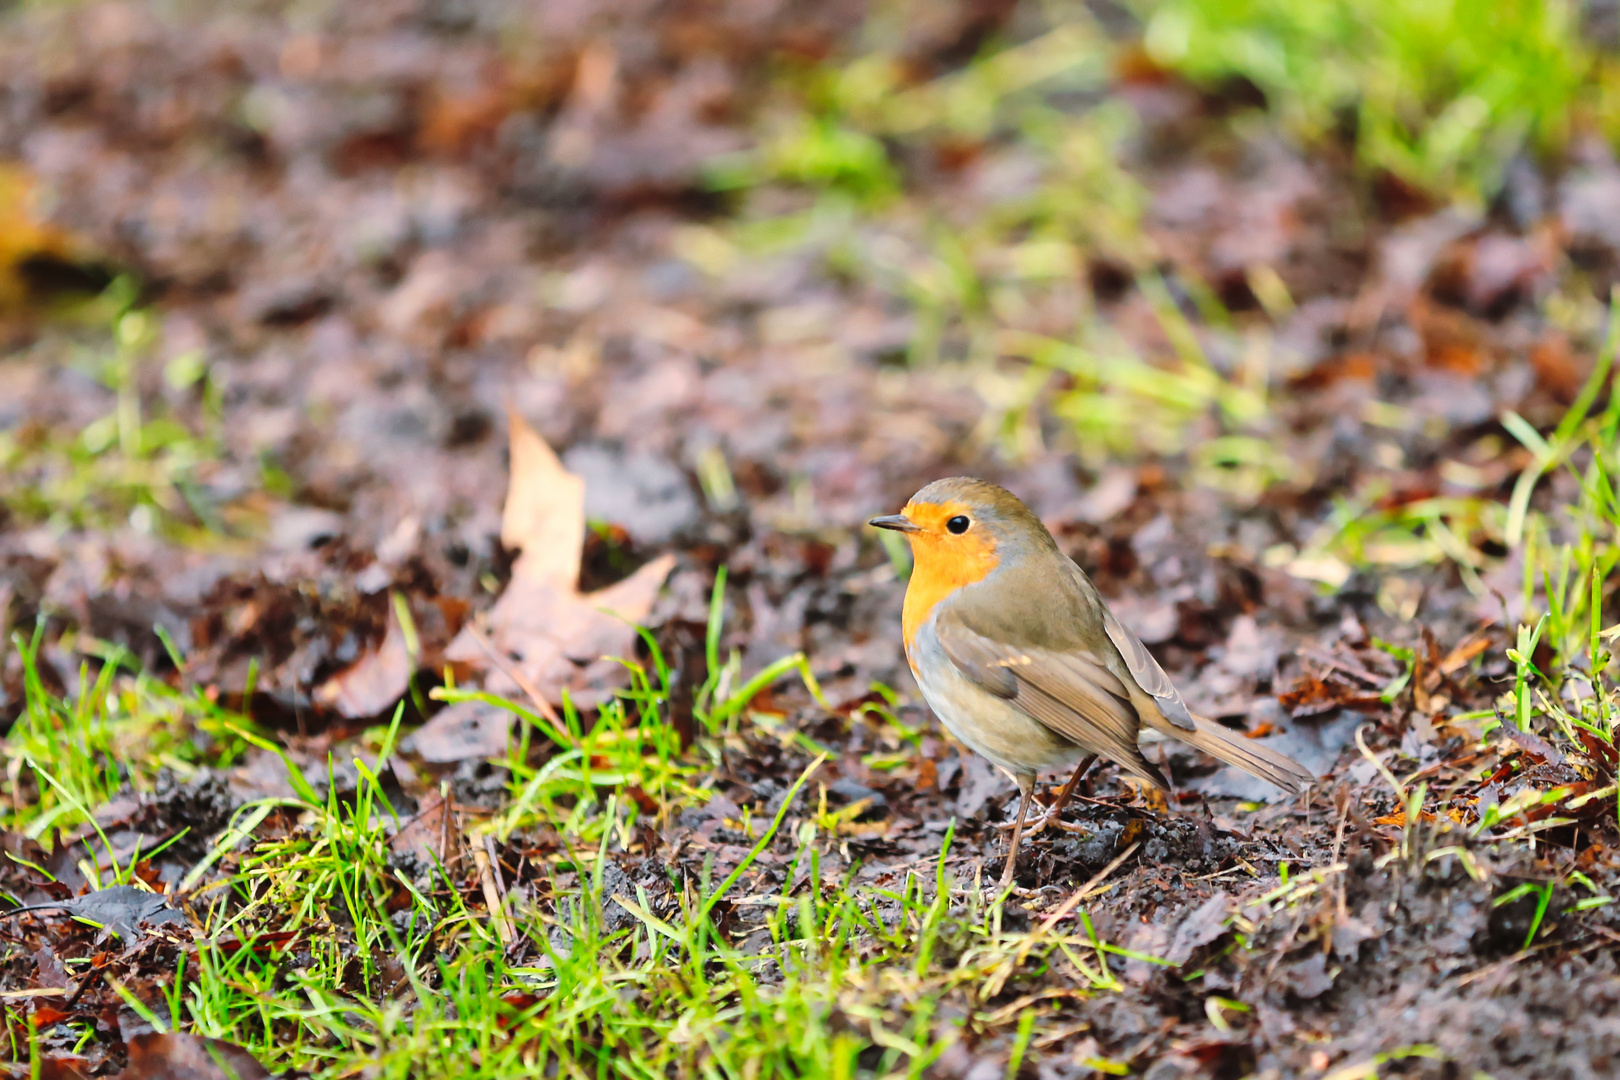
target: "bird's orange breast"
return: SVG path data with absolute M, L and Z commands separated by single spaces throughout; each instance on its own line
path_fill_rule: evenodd
M 909 659 L 916 634 L 939 603 L 961 588 L 983 580 L 999 563 L 994 540 L 984 533 L 955 536 L 944 534 L 919 533 L 910 536 L 914 559 L 914 564 L 905 595 L 902 624 L 904 641 Z

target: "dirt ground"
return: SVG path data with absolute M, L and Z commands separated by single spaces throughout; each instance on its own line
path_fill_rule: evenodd
M 1474 214 L 1359 181 L 1343 161 L 1223 127 L 1233 103 L 1161 75 L 1121 69 L 1108 88 L 1143 118 L 1124 161 L 1148 199 L 1141 223 L 1166 281 L 1193 267 L 1237 320 L 1270 343 L 1264 440 L 1290 467 L 1259 496 L 1200 482 L 1197 454 L 1076 455 L 1066 437 L 1063 372 L 1032 380 L 1013 359 L 974 368 L 967 329 L 947 325 L 934 363 L 907 358 L 926 316 L 810 245 L 736 253 L 722 264 L 693 255 L 735 221 L 805 210 L 801 192 L 757 192 L 744 207 L 706 181 L 709 162 L 754 145 L 783 57 L 826 63 L 857 48 L 863 4 L 387 1 L 360 6 L 29 5 L 0 14 L 0 167 L 36 190 L 30 247 L 0 292 L 0 429 L 14 453 L 0 520 L 0 619 L 27 638 L 38 621 L 45 691 L 86 693 L 85 642 L 121 644 L 156 678 L 247 711 L 303 764 L 354 745 L 405 700 L 407 729 L 442 708 L 425 694 L 515 576 L 501 530 L 512 416 L 524 417 L 586 484 L 582 590 L 608 587 L 669 552 L 675 563 L 644 621 L 687 695 L 701 680 L 715 571 L 728 568 L 723 651 L 740 650 L 743 678 L 802 650 L 831 709 L 785 678 L 764 693 L 697 804 L 646 830 L 609 872 L 650 889 L 735 867 L 753 843 L 738 816 L 770 817 L 820 745 L 826 807 L 857 807 L 819 865 L 823 881 L 892 890 L 932 867 L 954 818 L 948 868 L 963 891 L 994 880 L 1016 792 L 1002 776 L 943 737 L 917 694 L 899 648 L 900 576 L 867 521 L 941 475 L 980 474 L 1023 495 L 1177 680 L 1190 705 L 1290 752 L 1323 778 L 1307 799 L 1286 801 L 1182 747 L 1151 747 L 1175 785 L 1166 805 L 1101 769 L 1072 817 L 1087 833 L 1046 833 L 1028 845 L 1004 919 L 1032 925 L 1117 860 L 1087 905 L 1097 938 L 1158 962 L 1116 957 L 1120 990 L 1084 995 L 1061 966 L 1016 972 L 987 1008 L 1047 1010 L 1022 1075 L 1178 1077 L 1604 1077 L 1620 1068 L 1620 912 L 1579 900 L 1620 890 L 1613 799 L 1535 808 L 1570 820 L 1529 836 L 1471 826 L 1523 790 L 1597 791 L 1613 779 L 1613 758 L 1479 731 L 1512 685 L 1522 561 L 1299 564 L 1345 492 L 1377 490 L 1379 512 L 1454 494 L 1504 499 L 1530 456 L 1501 433 L 1504 409 L 1546 431 L 1575 399 L 1597 352 L 1590 318 L 1548 319 L 1548 294 L 1606 297 L 1620 259 L 1620 166 L 1600 147 L 1580 149 L 1561 173 L 1517 172 L 1500 200 Z M 290 791 L 274 756 L 258 750 L 225 768 L 133 786 L 96 816 L 115 846 L 224 823 L 246 800 Z M 179 473 L 85 480 L 67 444 L 130 401 L 200 436 L 168 445 L 196 460 Z M 1035 324 L 1083 302 L 1149 353 L 1170 340 L 1124 256 L 1097 249 L 1080 280 L 1041 295 Z M 956 70 L 989 38 L 1033 17 L 1013 4 L 936 4 L 900 35 L 919 80 Z M 908 192 L 967 221 L 1017 172 L 993 147 L 906 163 Z M 498 807 L 509 795 L 501 766 L 427 745 L 406 750 L 401 792 L 420 803 L 446 779 L 458 807 Z M 89 950 L 89 929 L 36 918 L 4 926 L 0 991 L 50 985 L 48 951 Z M 1003 1076 L 1015 1035 L 1006 1025 L 941 1014 L 962 1033 L 927 1075 Z M 145 320 L 122 388 L 96 366 L 110 347 L 103 317 L 82 313 L 117 278 Z M 40 997 L 107 1033 L 88 1070 L 136 1075 L 111 1032 L 137 1030 L 116 996 L 99 988 L 78 1004 Z M 382 672 L 401 602 L 411 615 L 416 694 Z M 751 864 L 742 895 L 783 889 L 794 852 L 784 839 Z M 0 659 L 0 724 L 24 712 L 24 659 L 15 648 Z M 732 940 L 766 942 L 765 909 L 736 904 L 724 917 Z M 1031 386 L 1020 445 L 997 437 L 1009 387 Z M 557 839 L 526 832 L 501 853 L 508 867 L 558 851 Z M 153 863 L 159 881 L 177 881 L 205 849 L 179 844 Z M 1245 267 L 1274 267 L 1291 301 L 1270 312 Z M 0 882 L 24 903 L 50 894 L 15 860 Z M 69 1053 L 78 1029 L 33 1021 L 46 1056 Z M 1537 491 L 1537 508 L 1573 498 L 1574 479 L 1557 472 Z M 1422 818 L 1411 822 L 1392 782 L 1428 785 Z M 8 833 L 7 852 L 49 862 L 48 846 Z M 1221 434 L 1215 409 L 1190 427 L 1194 444 Z

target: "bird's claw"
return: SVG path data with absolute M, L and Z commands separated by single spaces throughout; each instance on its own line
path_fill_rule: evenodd
M 1065 832 L 1076 833 L 1090 833 L 1089 829 L 1082 825 L 1063 821 L 1061 817 L 1048 810 L 1039 817 L 1026 823 L 1023 837 L 1028 838 L 1039 834 L 1049 827 Z M 996 828 L 1004 831 L 1013 829 L 1018 824 L 1016 820 L 997 824 Z

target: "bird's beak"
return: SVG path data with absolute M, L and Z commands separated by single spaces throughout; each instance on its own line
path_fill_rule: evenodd
M 921 528 L 901 513 L 894 515 L 882 516 L 871 519 L 868 524 L 875 527 L 907 533 L 921 532 Z

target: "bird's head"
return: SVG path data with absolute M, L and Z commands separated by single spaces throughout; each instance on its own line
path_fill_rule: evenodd
M 1038 518 L 1011 492 L 987 481 L 964 476 L 937 480 L 916 492 L 901 513 L 871 519 L 870 525 L 903 533 L 910 543 L 916 564 L 914 574 L 947 579 L 959 585 L 980 580 L 1006 561 L 1058 550 L 1050 535 Z

